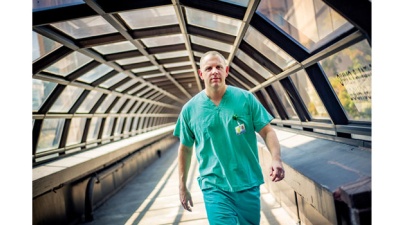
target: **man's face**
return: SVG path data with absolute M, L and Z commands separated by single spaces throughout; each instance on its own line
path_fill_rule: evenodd
M 216 89 L 221 86 L 224 86 L 226 77 L 228 76 L 229 68 L 230 67 L 226 66 L 222 59 L 219 56 L 209 55 L 204 58 L 204 62 L 198 72 L 199 72 L 200 78 L 204 81 L 206 89 L 207 88 L 211 88 Z

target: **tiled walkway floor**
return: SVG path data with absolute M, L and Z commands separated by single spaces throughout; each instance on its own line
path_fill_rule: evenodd
M 201 191 L 197 183 L 196 179 L 198 175 L 197 164 L 195 157 L 193 157 L 191 168 L 189 172 L 189 179 L 188 187 L 190 188 L 194 204 L 191 212 L 186 211 L 181 207 L 178 194 L 178 181 L 177 154 L 178 142 L 168 150 L 164 152 L 162 156 L 148 167 L 140 174 L 129 182 L 128 184 L 96 210 L 93 212 L 94 220 L 85 225 L 129 225 L 133 224 L 154 225 L 178 224 L 199 225 L 207 225 L 208 223 Z M 261 225 L 295 225 L 296 223 L 273 198 L 264 187 L 261 187 L 262 201 Z

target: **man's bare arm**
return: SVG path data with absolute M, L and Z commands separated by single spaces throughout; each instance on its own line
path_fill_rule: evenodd
M 179 181 L 179 191 L 180 199 L 181 203 L 185 210 L 192 211 L 191 208 L 192 206 L 193 208 L 193 204 L 190 192 L 187 188 L 186 185 L 189 169 L 190 168 L 193 149 L 193 147 L 188 147 L 184 145 L 181 143 L 178 150 L 178 159 Z
M 277 137 L 276 133 L 270 124 L 269 124 L 262 128 L 259 133 L 264 140 L 271 154 L 272 160 L 270 170 L 270 176 L 272 177 L 272 181 L 276 181 L 275 182 L 279 181 L 283 179 L 285 175 L 283 165 L 281 159 L 281 153 L 279 141 Z

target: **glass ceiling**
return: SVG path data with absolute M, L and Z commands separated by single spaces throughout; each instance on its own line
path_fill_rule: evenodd
M 176 123 L 182 105 L 204 88 L 197 74 L 201 55 L 210 50 L 219 50 L 230 63 L 230 72 L 226 83 L 251 91 L 274 117 L 273 125 L 328 136 L 332 139 L 338 138 L 357 139 L 364 143 L 371 143 L 371 21 L 358 18 L 370 18 L 371 3 L 348 2 L 344 5 L 333 0 L 288 0 L 225 1 L 207 0 L 199 1 L 181 0 L 123 1 L 93 0 L 81 1 L 68 0 L 62 1 L 32 1 L 32 156 L 34 165 L 68 154 L 95 148 L 99 146 Z M 347 7 L 360 9 L 352 12 L 346 11 Z

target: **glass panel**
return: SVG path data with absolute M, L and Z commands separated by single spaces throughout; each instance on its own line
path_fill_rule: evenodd
M 92 108 L 97 102 L 102 95 L 102 93 L 94 90 L 92 90 L 86 97 L 85 99 L 80 106 L 77 111 L 77 113 L 89 113 Z
M 113 113 L 117 113 L 120 108 L 125 101 L 126 101 L 127 97 L 123 97 L 125 96 L 121 97 L 118 101 L 114 106 L 110 112 Z
M 140 132 L 138 131 L 139 127 L 138 128 L 138 123 L 140 119 L 139 117 L 135 117 L 132 123 L 132 129 L 133 127 L 132 131 L 133 130 L 135 134 L 139 134 Z
M 149 100 L 153 99 L 155 94 L 159 95 L 158 94 L 160 93 L 156 90 L 150 90 L 147 94 L 143 96 L 145 99 L 151 99 Z
M 138 108 L 137 113 L 143 113 L 146 108 L 147 108 L 150 103 L 146 102 L 142 102 L 144 103 Z M 142 117 L 139 117 L 140 120 L 142 120 Z M 140 93 L 143 94 L 143 93 L 144 92 Z
M 166 68 L 171 68 L 175 67 L 184 66 L 191 65 L 191 62 L 189 61 L 187 62 L 180 62 L 176 63 L 164 64 L 163 66 Z
M 114 70 L 113 69 L 105 64 L 100 64 L 100 65 L 89 71 L 77 79 L 78 80 L 83 82 L 90 83 L 94 81 L 103 76 L 112 70 Z
M 249 0 L 218 0 L 220 1 L 229 3 L 234 4 L 241 6 L 247 7 L 249 3 Z
M 158 59 L 177 58 L 176 57 L 188 56 L 188 52 L 186 51 L 177 51 L 173 52 L 169 52 L 156 54 L 154 56 Z
M 65 120 L 63 119 L 44 119 L 43 122 L 38 142 L 37 150 L 36 153 L 44 152 L 45 151 L 51 149 L 55 149 L 59 147 L 59 146 L 61 135 Z
M 164 46 L 169 45 L 180 44 L 184 43 L 184 40 L 182 34 L 176 34 L 174 35 L 166 35 L 157 37 L 145 38 L 140 40 L 145 44 L 146 47 L 153 47 Z
M 137 101 L 135 105 L 130 112 L 131 113 L 138 113 L 138 109 L 141 108 L 139 107 L 143 105 L 143 102 L 139 102 Z
M 120 135 L 121 134 L 121 130 L 123 125 L 123 123 L 125 120 L 125 118 L 121 117 L 120 116 L 117 120 L 117 125 L 115 129 L 114 136 Z
M 281 101 L 289 118 L 292 119 L 298 119 L 298 117 L 291 103 L 289 98 L 283 88 L 279 82 L 275 82 L 271 84 L 274 89 L 275 89 L 276 93 Z
M 128 41 L 122 41 L 124 42 L 120 42 L 93 47 L 95 50 L 104 55 L 109 54 L 115 53 L 128 51 L 135 50 L 137 49 L 135 45 Z
M 127 92 L 128 94 L 132 94 L 139 91 L 140 90 L 147 86 L 145 83 L 142 83 L 136 86 L 135 84 L 135 88 L 132 89 Z
M 242 21 L 238 20 L 228 17 L 216 14 L 211 13 L 206 11 L 198 10 L 186 7 L 185 9 L 188 23 L 189 24 L 224 33 L 232 35 L 237 36 L 242 23 Z
M 279 118 L 279 119 L 281 118 L 274 105 L 273 104 L 273 103 L 270 97 L 266 92 L 264 95 L 265 96 L 267 101 L 266 100 L 267 104 L 272 111 L 273 112 L 268 112 L 274 116 L 274 118 Z
M 143 67 L 130 70 L 134 73 L 137 73 L 149 71 L 154 70 L 158 70 L 158 67 L 156 66 L 150 66 L 146 67 Z
M 52 73 L 63 76 L 67 75 L 91 61 L 91 58 L 78 52 L 74 51 L 74 52 L 65 57 L 59 61 L 58 61 L 47 68 L 44 71 Z
M 45 55 L 62 46 L 61 44 L 52 40 L 33 31 L 32 32 L 32 61 L 34 61 L 39 58 L 40 58 Z
M 233 48 L 232 49 L 232 45 L 210 39 L 205 38 L 191 35 L 190 37 L 192 42 L 192 43 L 205 46 L 206 47 L 215 49 L 220 50 L 226 52 L 231 52 Z
M 135 101 L 136 100 L 131 99 L 125 106 L 121 112 L 122 113 L 127 113 L 128 111 Z
M 98 134 L 99 132 L 102 119 L 103 118 L 94 117 L 92 119 L 91 117 L 90 127 L 88 132 L 87 141 L 96 140 L 98 139 Z
M 170 74 L 177 74 L 182 73 L 193 72 L 193 69 L 187 69 L 183 70 L 175 70 L 170 72 Z
M 127 134 L 130 132 L 130 128 L 132 119 L 132 117 L 128 117 L 126 121 L 126 124 L 124 128 L 124 132 L 122 133 Z M 125 135 L 124 137 L 126 137 Z
M 162 73 L 158 73 L 156 74 L 148 75 L 140 76 L 144 79 L 151 79 L 152 78 L 164 76 L 164 74 Z
M 62 22 L 51 24 L 54 27 L 62 31 L 72 37 L 78 39 L 87 37 L 96 36 L 117 32 L 117 30 L 109 23 L 105 19 L 100 16 L 94 16 L 92 17 L 84 18 Z
M 322 119 L 329 119 L 329 116 L 320 98 L 315 89 L 304 70 L 302 70 L 292 75 L 291 74 L 291 78 L 309 112 L 313 118 Z
M 253 47 L 283 70 L 285 70 L 297 62 L 285 52 L 258 31 L 252 27 L 250 25 L 244 37 L 244 40 Z
M 32 1 L 32 9 L 38 9 L 53 8 L 64 6 L 79 4 L 83 4 L 85 2 L 82 0 L 59 0 L 55 1 Z
M 158 95 L 155 95 L 152 100 L 159 101 L 161 100 L 159 99 L 161 99 L 165 96 L 161 93 L 158 93 Z M 158 112 L 161 112 L 163 108 L 162 106 L 157 106 L 158 110 Z M 188 88 L 191 88 L 192 85 L 189 83 L 188 86 Z
M 52 106 L 49 111 L 52 112 L 62 112 L 67 113 L 72 106 L 79 97 L 83 91 L 84 89 L 72 86 L 67 86 L 63 91 L 56 101 Z
M 96 113 L 104 113 L 108 108 L 116 97 L 115 95 L 109 94 L 105 99 L 100 106 L 96 111 Z
M 265 16 L 309 50 L 315 49 L 322 44 L 329 41 L 354 27 L 342 17 L 320 0 L 262 0 L 257 8 L 257 12 Z
M 242 51 L 239 49 L 238 48 L 236 55 L 236 56 L 248 66 L 258 73 L 261 76 L 266 79 L 270 78 L 272 75 L 272 73 L 271 73 L 258 63 Z
M 112 86 L 122 80 L 126 78 L 127 77 L 128 77 L 127 75 L 121 72 L 122 73 L 119 73 L 108 79 L 104 82 L 99 85 L 99 86 L 104 88 L 108 88 Z
M 138 81 L 133 79 L 129 81 L 122 85 L 117 88 L 116 87 L 116 91 L 122 92 L 123 91 L 127 88 L 131 86 L 137 82 Z
M 117 60 L 115 61 L 120 65 L 125 65 L 137 63 L 143 62 L 150 61 L 148 57 L 144 56 L 140 56 L 138 57 L 134 57 L 125 59 Z
M 110 137 L 113 124 L 114 120 L 114 117 L 107 117 L 105 121 L 102 137 L 103 138 Z
M 147 88 L 143 88 L 145 89 L 143 90 L 135 95 L 135 96 L 142 97 L 143 94 L 148 92 L 153 89 L 150 87 L 145 87 Z M 143 98 L 145 98 L 144 96 Z
M 371 88 L 371 48 L 367 41 L 364 40 L 325 59 L 320 62 L 329 81 L 348 115 L 349 119 L 371 121 L 371 95 L 372 97 Z
M 202 57 L 204 53 L 195 51 L 193 51 L 194 56 L 200 57 L 201 58 Z M 198 62 L 197 64 L 199 64 Z
M 53 91 L 57 84 L 52 82 L 45 81 L 34 79 L 32 79 L 32 111 L 36 111 L 40 109 L 40 108 L 52 91 Z
M 68 146 L 71 145 L 81 143 L 81 141 L 85 125 L 86 121 L 86 118 L 72 118 L 71 121 L 66 145 Z
M 130 11 L 119 13 L 119 14 L 125 21 L 131 29 L 137 29 L 151 27 L 161 26 L 174 24 L 178 24 L 178 22 L 175 11 L 172 5 L 157 7 Z
M 235 78 L 240 79 L 240 80 L 245 81 L 245 79 L 249 81 L 255 85 L 257 85 L 261 83 L 259 82 L 247 73 L 244 71 L 242 69 L 232 62 L 231 64 L 231 68 L 237 71 L 241 76 L 242 77 L 237 77 Z

